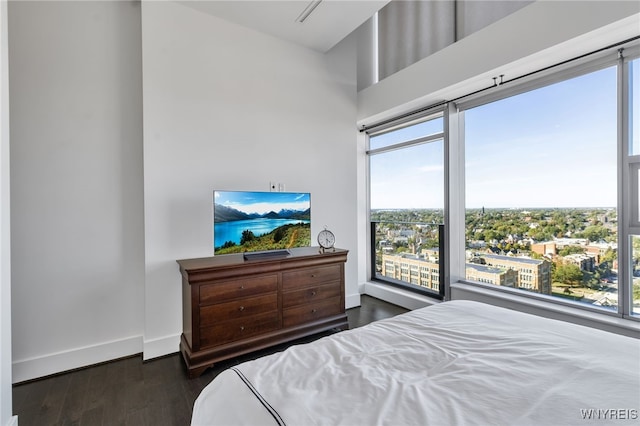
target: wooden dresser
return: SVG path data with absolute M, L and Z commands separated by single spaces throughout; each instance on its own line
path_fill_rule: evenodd
M 291 248 L 289 256 L 244 260 L 242 253 L 207 258 L 178 260 L 182 277 L 183 325 L 180 348 L 191 378 L 197 377 L 210 366 L 222 360 L 334 328 L 343 329 L 349 328 L 345 311 L 344 266 L 347 259 L 348 250 L 337 249 L 333 252 L 320 253 L 317 247 Z

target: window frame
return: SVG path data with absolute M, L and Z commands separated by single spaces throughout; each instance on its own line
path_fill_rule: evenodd
M 640 322 L 640 312 L 634 314 L 632 302 L 633 276 L 631 269 L 631 235 L 640 236 L 640 202 L 638 192 L 638 175 L 632 173 L 640 173 L 640 155 L 629 155 L 629 63 L 640 57 L 640 43 L 636 41 L 616 52 L 608 48 L 581 58 L 564 62 L 511 80 L 504 84 L 428 108 L 421 110 L 421 118 L 441 110 L 444 118 L 444 181 L 445 189 L 444 212 L 445 234 L 443 253 L 446 259 L 443 274 L 440 278 L 440 286 L 444 286 L 444 300 L 451 300 L 451 284 L 470 286 L 489 295 L 511 295 L 536 304 L 535 300 L 557 307 L 577 308 L 586 315 L 622 318 Z M 617 91 L 618 103 L 617 121 L 618 131 L 618 149 L 617 180 L 618 202 L 617 206 L 618 222 L 618 253 L 619 271 L 626 271 L 618 274 L 618 306 L 616 310 L 608 310 L 582 303 L 565 300 L 549 295 L 539 294 L 467 280 L 465 275 L 465 155 L 464 112 L 468 109 L 600 70 L 617 65 L 618 77 Z M 369 137 L 413 124 L 414 116 L 408 114 L 400 117 L 398 121 L 386 120 L 384 129 L 365 129 L 367 149 Z M 371 223 L 369 151 L 366 151 L 367 199 L 367 251 L 373 254 L 372 229 Z M 369 255 L 367 280 L 381 282 L 375 276 L 375 258 Z
M 447 191 L 446 163 L 447 151 L 447 122 L 446 105 L 426 109 L 414 115 L 402 116 L 397 120 L 390 120 L 373 130 L 366 132 L 366 148 L 365 153 L 366 157 L 367 183 L 367 221 L 368 225 L 367 236 L 368 264 L 367 280 L 380 283 L 439 300 L 445 300 L 448 285 L 442 285 L 445 281 L 446 255 L 440 255 L 439 292 L 425 288 L 421 288 L 408 282 L 382 276 L 377 276 L 375 268 L 376 264 L 376 256 L 374 244 L 376 221 L 372 221 L 371 208 L 371 158 L 376 155 L 435 142 L 442 141 L 444 148 L 445 177 L 444 184 L 445 199 Z M 435 133 L 373 149 L 370 149 L 370 139 L 421 123 L 440 118 L 443 118 L 443 130 Z M 440 253 L 447 253 L 446 246 L 446 240 L 443 223 L 439 229 Z M 442 200 L 445 204 L 444 211 L 444 219 L 446 224 L 446 201 Z
M 457 104 L 457 115 L 462 128 L 464 128 L 464 111 L 497 101 L 611 67 L 617 67 L 617 126 L 618 130 L 617 141 L 618 158 L 617 171 L 618 203 L 617 207 L 618 221 L 618 255 L 619 271 L 629 271 L 629 275 L 618 273 L 618 308 L 614 311 L 582 303 L 565 300 L 553 296 L 522 291 L 505 287 L 493 286 L 463 278 L 459 282 L 491 291 L 507 293 L 527 298 L 540 300 L 563 306 L 575 308 L 604 315 L 640 321 L 640 315 L 632 313 L 632 276 L 629 261 L 631 255 L 630 250 L 629 236 L 633 234 L 640 235 L 640 223 L 632 223 L 631 205 L 638 202 L 638 194 L 631 192 L 632 167 L 640 163 L 640 154 L 632 160 L 629 154 L 629 98 L 628 94 L 629 62 L 640 57 L 640 46 L 635 42 L 631 47 L 620 49 L 615 54 L 611 51 L 601 52 L 589 58 L 561 65 L 557 68 L 549 69 L 523 77 L 516 85 L 505 87 L 498 87 L 492 92 L 471 97 Z M 464 152 L 464 135 L 460 137 L 461 151 Z M 459 249 L 465 251 L 465 245 L 463 241 Z
M 619 94 L 619 124 L 620 154 L 619 158 L 620 168 L 619 172 L 622 189 L 619 203 L 623 204 L 625 219 L 620 232 L 619 244 L 624 252 L 624 258 L 620 260 L 620 270 L 625 271 L 625 274 L 618 274 L 618 285 L 620 290 L 620 280 L 623 280 L 623 293 L 619 302 L 623 305 L 622 317 L 632 319 L 640 322 L 640 310 L 634 313 L 633 306 L 633 276 L 632 259 L 633 253 L 632 236 L 640 236 L 640 153 L 631 153 L 631 125 L 632 99 L 630 95 L 630 87 L 631 75 L 630 70 L 632 61 L 640 61 L 640 46 L 636 45 L 632 48 L 619 54 L 619 79 L 620 83 Z M 640 123 L 636 123 L 635 132 L 640 132 Z
M 630 202 L 629 202 L 631 211 L 630 216 L 630 228 L 640 228 L 640 204 L 638 195 L 640 190 L 640 156 L 634 156 L 637 158 L 630 158 L 628 162 L 630 195 Z

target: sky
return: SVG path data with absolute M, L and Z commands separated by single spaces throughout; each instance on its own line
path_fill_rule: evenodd
M 588 207 L 616 207 L 617 201 L 616 67 L 610 67 L 602 70 L 465 111 L 465 191 L 467 208 Z M 443 140 L 430 143 L 371 156 L 371 208 L 444 208 Z M 430 125 L 405 130 L 400 139 L 407 140 L 434 132 L 437 127 Z M 638 105 L 638 59 L 634 71 L 634 119 L 637 126 L 640 109 Z M 388 144 L 390 135 L 371 139 L 371 149 Z M 640 151 L 637 129 L 632 144 Z
M 227 191 L 214 191 L 215 203 L 224 205 L 249 214 L 254 213 L 263 214 L 272 211 L 278 212 L 283 209 L 300 210 L 304 210 L 310 207 L 310 193 L 274 192 Z

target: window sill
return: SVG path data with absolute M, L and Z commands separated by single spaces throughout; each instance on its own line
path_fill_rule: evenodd
M 364 285 L 364 294 L 377 298 L 407 309 L 413 310 L 432 305 L 440 302 L 439 300 L 417 293 L 413 292 L 389 285 L 371 281 L 367 281 Z
M 474 300 L 554 319 L 570 322 L 636 338 L 640 338 L 640 322 L 633 320 L 605 314 L 546 301 L 490 289 L 479 286 L 458 282 L 451 284 L 451 291 L 452 299 L 465 299 Z

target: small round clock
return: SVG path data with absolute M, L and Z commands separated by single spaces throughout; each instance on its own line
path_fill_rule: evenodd
M 333 249 L 335 241 L 335 237 L 333 233 L 325 227 L 318 235 L 317 239 L 320 246 L 320 251 L 323 252 L 329 249 Z

